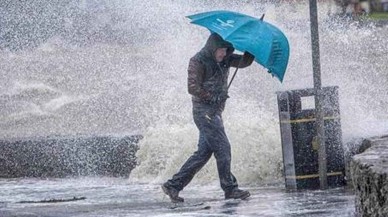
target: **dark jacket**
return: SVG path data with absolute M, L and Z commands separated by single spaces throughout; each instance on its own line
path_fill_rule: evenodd
M 233 54 L 234 48 L 228 41 L 224 41 L 217 33 L 211 34 L 202 50 L 190 59 L 188 70 L 188 91 L 192 96 L 193 102 L 204 103 L 210 104 L 212 97 L 222 94 L 227 95 L 227 91 L 229 71 L 229 67 L 243 68 L 251 65 L 255 57 L 246 52 L 242 55 Z M 217 63 L 214 54 L 217 48 L 227 48 L 227 55 L 221 63 Z M 223 101 L 221 107 L 224 108 L 225 101 Z

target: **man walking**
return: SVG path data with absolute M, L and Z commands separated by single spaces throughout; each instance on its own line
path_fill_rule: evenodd
M 213 153 L 216 160 L 219 178 L 221 187 L 224 191 L 225 199 L 244 199 L 250 196 L 250 192 L 238 189 L 237 180 L 231 172 L 231 147 L 224 129 L 222 115 L 228 95 L 228 76 L 230 67 L 243 68 L 253 64 L 254 56 L 247 52 L 242 55 L 233 54 L 234 49 L 231 43 L 224 40 L 216 33 L 212 33 L 209 37 L 204 47 L 200 52 L 190 59 L 188 70 L 188 92 L 192 95 L 193 111 L 193 119 L 199 131 L 199 136 L 198 149 L 183 165 L 179 171 L 172 178 L 162 185 L 163 192 L 168 195 L 172 202 L 184 202 L 183 198 L 179 196 L 179 192 L 191 181 L 194 176 L 208 161 Z

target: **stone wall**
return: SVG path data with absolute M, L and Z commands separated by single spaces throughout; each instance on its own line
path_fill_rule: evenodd
M 137 143 L 143 137 L 139 136 L 126 136 L 122 137 L 102 136 L 73 136 L 69 137 L 57 136 L 55 137 L 33 138 L 28 138 L 4 140 L 0 140 L 0 178 L 33 177 L 55 177 L 78 176 L 91 176 L 95 175 L 110 176 L 122 176 L 127 177 L 136 165 L 136 153 L 138 149 Z
M 364 140 L 364 141 L 360 148 L 362 153 L 354 156 L 351 161 L 350 167 L 355 195 L 356 200 L 355 203 L 357 216 L 370 217 L 368 216 L 384 217 L 388 217 L 388 136 L 383 137 L 377 137 Z

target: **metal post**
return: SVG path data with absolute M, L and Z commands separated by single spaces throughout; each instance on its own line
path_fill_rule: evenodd
M 312 52 L 313 74 L 314 82 L 315 98 L 316 120 L 316 128 L 317 138 L 319 146 L 318 154 L 319 162 L 319 169 L 320 189 L 327 189 L 327 165 L 326 154 L 324 125 L 322 103 L 322 92 L 321 81 L 320 62 L 319 39 L 318 25 L 317 6 L 317 0 L 309 0 L 310 12 L 310 22 L 311 34 Z

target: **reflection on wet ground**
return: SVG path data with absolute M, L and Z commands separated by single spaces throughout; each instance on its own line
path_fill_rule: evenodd
M 224 216 L 302 216 L 342 216 L 354 216 L 354 196 L 352 192 L 343 188 L 332 189 L 325 191 L 306 191 L 288 192 L 281 186 L 252 187 L 248 188 L 252 195 L 248 200 L 223 200 L 223 193 L 217 184 L 201 185 L 189 185 L 181 194 L 186 202 L 182 204 L 172 204 L 162 192 L 158 184 L 132 184 L 127 179 L 111 178 L 80 178 L 78 179 L 52 179 L 48 180 L 34 179 L 0 179 L 0 216 L 4 217 L 17 216 L 67 217 L 74 216 L 80 217 L 115 216 Z M 52 199 L 59 200 L 68 200 L 74 198 L 87 197 L 83 200 L 60 202 L 48 202 Z M 22 201 L 31 203 L 19 203 Z

